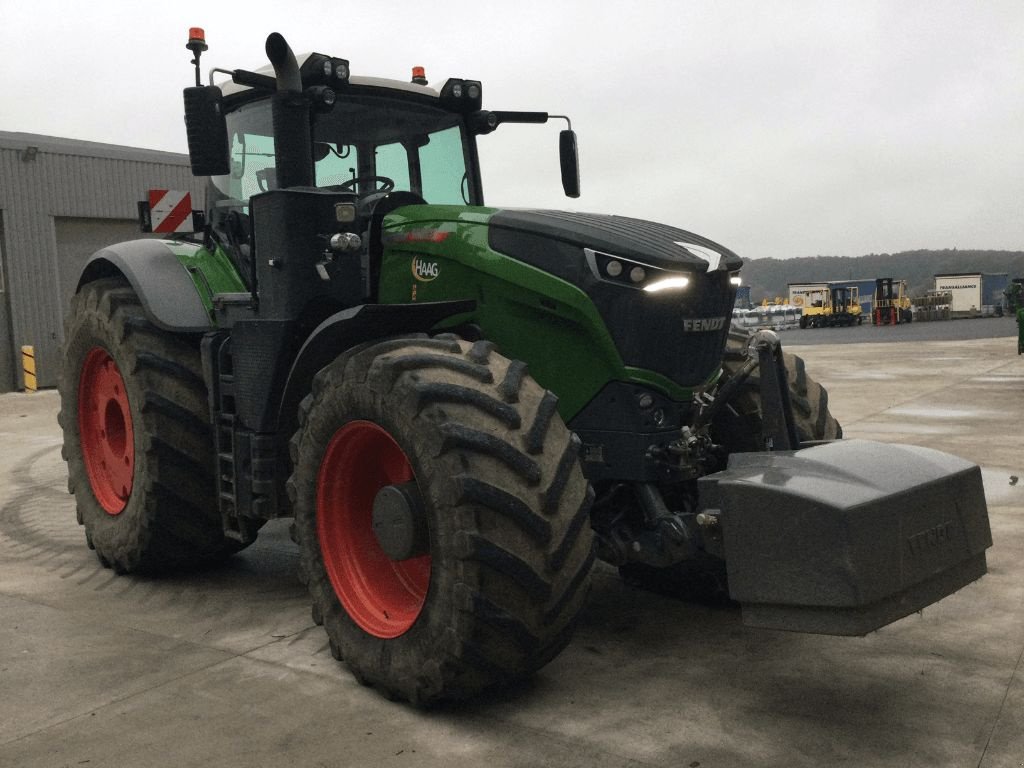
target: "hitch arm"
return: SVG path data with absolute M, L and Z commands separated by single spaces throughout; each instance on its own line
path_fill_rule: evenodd
M 730 400 L 755 369 L 759 369 L 762 422 L 766 450 L 796 450 L 800 444 L 792 409 L 786 370 L 778 334 L 769 330 L 756 331 L 749 339 L 746 350 L 746 362 L 721 388 L 710 405 L 703 409 L 698 417 L 695 429 L 708 425 L 714 417 Z

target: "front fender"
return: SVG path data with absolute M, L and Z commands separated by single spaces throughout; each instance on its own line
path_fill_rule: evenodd
M 297 426 L 298 405 L 311 388 L 313 377 L 341 353 L 359 344 L 396 335 L 430 331 L 438 322 L 457 315 L 472 312 L 477 305 L 473 300 L 448 301 L 401 304 L 379 304 L 361 305 L 337 312 L 322 322 L 307 339 L 299 351 L 290 371 L 281 400 L 277 423 L 279 432 L 287 438 Z

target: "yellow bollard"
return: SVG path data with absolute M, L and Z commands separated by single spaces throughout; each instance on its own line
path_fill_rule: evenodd
M 23 361 L 24 385 L 26 391 L 31 392 L 37 391 L 37 386 L 34 347 L 29 345 L 21 346 L 22 359 Z

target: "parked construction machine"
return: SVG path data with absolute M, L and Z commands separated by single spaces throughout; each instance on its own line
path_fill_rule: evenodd
M 821 301 L 815 301 L 809 306 L 803 308 L 799 324 L 801 329 L 808 328 L 833 327 L 859 325 L 863 320 L 862 309 L 859 302 L 858 290 L 857 286 L 831 286 Z
M 871 317 L 873 325 L 894 325 L 913 322 L 912 302 L 907 293 L 906 281 L 888 277 L 876 279 L 872 303 Z
M 314 53 L 297 59 L 279 33 L 266 39 L 270 70 L 223 70 L 225 86 L 201 85 L 199 59 L 206 46 L 200 29 L 189 36 L 197 83 L 183 92 L 192 171 L 209 179 L 204 226 L 198 237 L 119 243 L 96 252 L 81 274 L 65 325 L 60 417 L 70 485 L 88 544 L 117 573 L 166 571 L 222 558 L 253 543 L 266 520 L 290 517 L 314 619 L 358 680 L 419 705 L 464 698 L 535 672 L 564 649 L 586 600 L 595 557 L 609 563 L 635 584 L 684 591 L 700 569 L 717 569 L 749 626 L 859 636 L 929 605 L 985 574 L 990 531 L 979 467 L 925 448 L 842 439 L 824 391 L 771 332 L 731 333 L 729 320 L 742 260 L 725 247 L 676 227 L 623 217 L 550 210 L 514 210 L 485 206 L 476 142 L 511 123 L 548 123 L 548 113 L 484 110 L 480 81 L 450 78 L 436 91 L 418 71 L 410 83 L 351 75 L 348 60 Z M 568 196 L 579 195 L 575 134 L 568 128 L 559 135 L 562 178 Z

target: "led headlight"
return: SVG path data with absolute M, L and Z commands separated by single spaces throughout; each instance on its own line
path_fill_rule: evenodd
M 686 287 L 689 283 L 689 278 L 681 276 L 673 276 L 654 280 L 646 284 L 643 289 L 647 292 L 659 292 L 664 290 L 681 289 Z
M 629 288 L 640 289 L 649 292 L 680 290 L 687 287 L 691 279 L 688 275 L 587 248 L 583 248 L 591 272 L 597 279 Z

